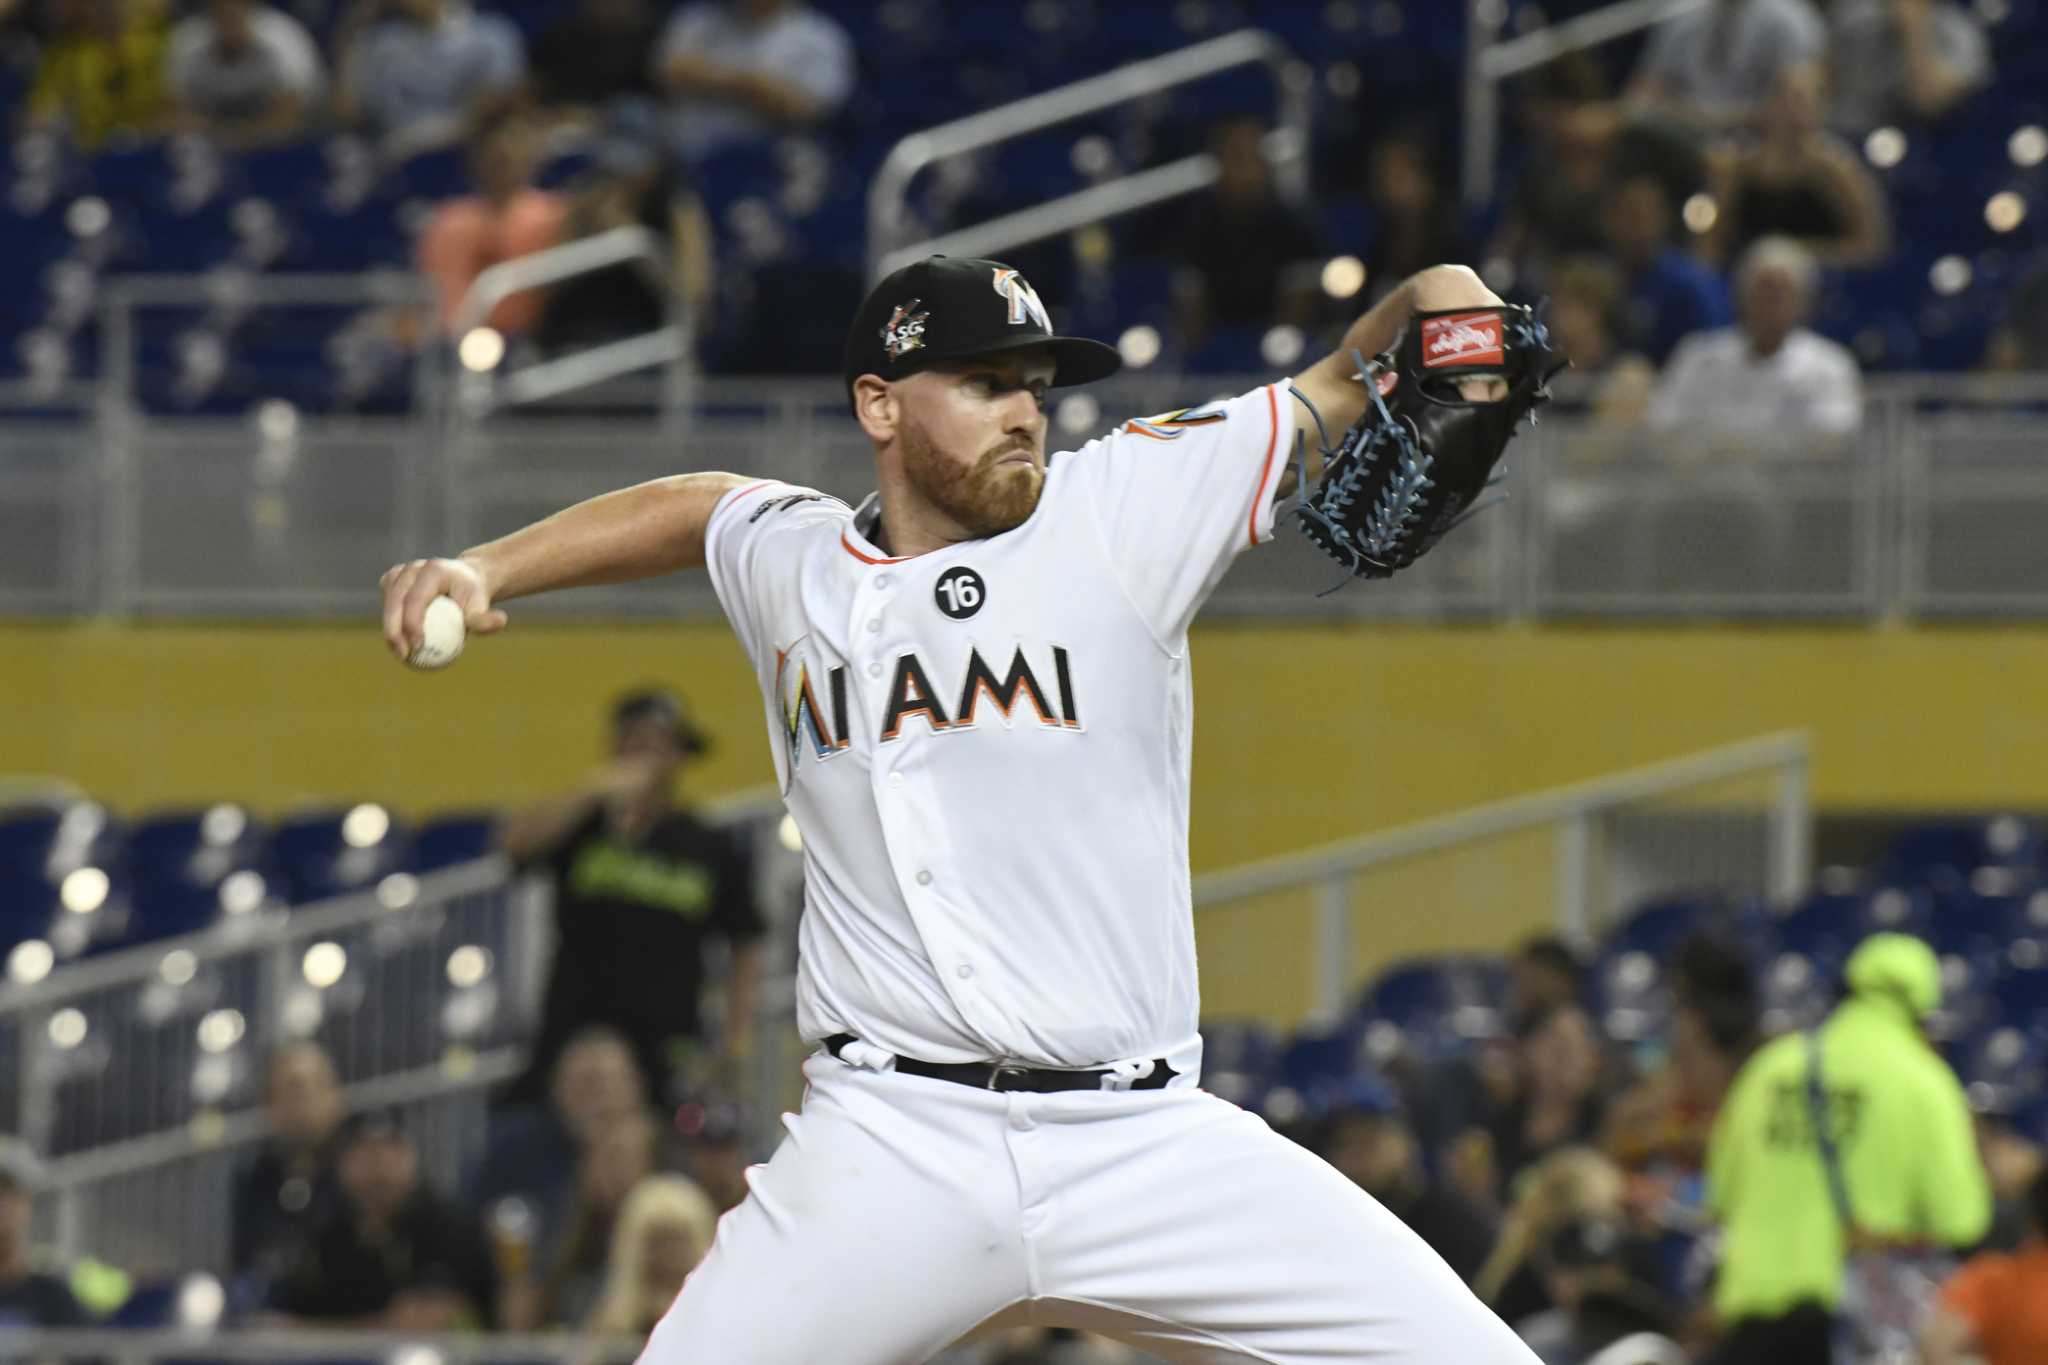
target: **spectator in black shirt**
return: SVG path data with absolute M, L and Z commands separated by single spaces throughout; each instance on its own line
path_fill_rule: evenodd
M 1478 1121 L 1476 1129 L 1460 1140 L 1469 1142 L 1477 1134 L 1487 1155 L 1493 1199 L 1504 1202 L 1520 1172 L 1560 1148 L 1589 1142 L 1599 1133 L 1604 1113 L 1600 1038 L 1585 1008 L 1575 1001 L 1551 1000 L 1527 1007 L 1514 1022 L 1516 1078 L 1512 1097 Z
M 332 1213 L 340 1198 L 331 1145 L 344 1115 L 341 1089 L 329 1056 L 317 1044 L 306 1042 L 284 1046 L 271 1056 L 266 1077 L 265 1108 L 271 1134 L 254 1159 L 238 1176 L 233 1191 L 231 1259 L 234 1272 L 265 1284 L 297 1263 L 309 1235 Z
M 1313 304 L 1313 292 L 1291 277 L 1290 268 L 1317 260 L 1323 253 L 1320 231 L 1306 212 L 1279 199 L 1263 146 L 1265 123 L 1253 118 L 1235 118 L 1219 124 L 1211 134 L 1212 150 L 1220 165 L 1217 185 L 1189 200 L 1173 244 L 1174 254 L 1192 269 L 1182 326 L 1190 339 L 1200 336 L 1211 327 L 1267 327 L 1277 321 L 1304 323 Z
M 562 1045 L 582 1027 L 596 1022 L 619 1030 L 631 1045 L 658 1108 L 674 1103 L 697 1057 L 707 947 L 721 939 L 732 948 L 724 1026 L 716 1040 L 715 1069 L 726 1069 L 750 1047 L 762 925 L 746 853 L 731 838 L 673 804 L 671 790 L 686 761 L 704 752 L 709 742 L 670 692 L 650 689 L 620 699 L 612 716 L 612 760 L 577 790 L 510 817 L 499 833 L 500 846 L 514 861 L 544 871 L 554 882 L 558 943 L 529 1070 L 513 1091 L 515 1099 L 536 1099 Z
M 343 1126 L 336 1143 L 341 1201 L 311 1238 L 301 1259 L 272 1290 L 271 1305 L 290 1317 L 317 1320 L 326 1325 L 435 1333 L 495 1323 L 497 1289 L 485 1239 L 475 1220 L 419 1180 L 417 1152 L 392 1110 L 358 1113 Z
M 1673 1309 L 1637 1279 L 1631 1270 L 1631 1241 L 1625 1224 L 1619 1219 L 1598 1215 L 1572 1219 L 1557 1229 L 1538 1250 L 1535 1261 L 1554 1307 L 1514 1324 L 1518 1333 L 1544 1365 L 1588 1365 L 1620 1342 L 1629 1341 L 1623 1356 L 1629 1363 L 1682 1362 L 1688 1358 L 1670 1335 L 1675 1329 Z
M 645 0 L 585 0 L 581 6 L 544 30 L 532 51 L 530 61 L 535 98 L 543 104 L 594 113 L 614 99 L 624 96 L 656 97 L 651 71 L 662 19 Z
M 1420 1145 L 1392 1088 L 1374 1081 L 1357 1087 L 1322 1122 L 1315 1146 L 1326 1161 L 1381 1202 L 1444 1259 L 1461 1278 L 1469 1282 L 1487 1258 L 1495 1236 L 1495 1219 L 1453 1190 L 1431 1179 L 1423 1164 Z
M 0 1160 L 0 1329 L 31 1328 L 57 1329 L 86 1327 L 91 1322 L 64 1278 L 32 1267 L 29 1244 L 32 1209 L 32 1184 L 26 1172 L 11 1161 Z
M 671 294 L 682 304 L 681 320 L 699 337 L 709 331 L 715 287 L 712 226 L 701 200 L 677 165 L 665 156 L 634 118 L 621 114 L 598 145 L 595 171 L 577 186 L 570 207 L 566 236 L 580 238 L 624 226 L 642 226 L 666 245 L 666 282 L 642 260 L 625 262 L 561 281 L 552 289 L 535 339 L 545 354 L 561 354 L 655 331 L 671 323 Z

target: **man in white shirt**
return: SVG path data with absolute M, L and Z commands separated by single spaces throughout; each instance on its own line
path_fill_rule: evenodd
M 1660 379 L 1649 409 L 1649 424 L 1658 430 L 1705 435 L 1736 435 L 1775 442 L 1810 442 L 1814 436 L 1847 438 L 1859 429 L 1862 415 L 1860 373 L 1853 355 L 1844 347 L 1807 329 L 1819 272 L 1812 255 L 1792 239 L 1774 236 L 1760 239 L 1744 254 L 1737 268 L 1738 325 L 1692 334 L 1681 342 Z
M 465 0 L 360 0 L 343 18 L 337 46 L 343 55 L 337 93 L 337 113 L 344 122 L 362 125 L 382 141 L 386 154 L 396 161 L 421 150 L 467 139 L 517 99 L 526 71 L 524 42 L 517 27 L 500 14 L 474 11 Z
M 1979 19 L 1964 6 L 1949 0 L 1836 0 L 1830 10 L 1832 110 L 1830 120 L 1835 129 L 1859 141 L 1869 130 L 1885 123 L 1936 120 L 1991 78 L 1990 43 Z
M 874 448 L 879 491 L 857 509 L 810 489 L 718 472 L 680 475 L 595 499 L 454 560 L 417 560 L 384 576 L 386 642 L 403 659 L 417 645 L 427 602 L 449 594 L 480 634 L 503 628 L 503 601 L 537 592 L 704 566 L 757 674 L 777 777 L 804 839 L 806 900 L 799 931 L 798 1028 L 813 1044 L 804 1106 L 649 1342 L 642 1365 L 889 1365 L 924 1360 L 974 1329 L 1030 1324 L 1103 1332 L 1176 1361 L 1532 1365 L 1527 1349 L 1400 1220 L 1324 1162 L 1198 1086 L 1202 1047 L 1187 858 L 1191 723 L 1189 622 L 1238 554 L 1271 538 L 1297 435 L 1348 429 L 1368 408 L 1352 354 L 1388 350 L 1415 309 L 1484 309 L 1500 302 L 1463 266 L 1421 271 L 1352 324 L 1340 349 L 1287 380 L 1224 401 L 1132 421 L 1074 452 L 1046 456 L 1045 391 L 1107 376 L 1121 363 L 1109 346 L 1054 335 L 1043 302 L 1017 270 L 997 262 L 932 256 L 878 283 L 849 331 L 843 373 L 855 416 Z M 1468 402 L 1506 395 L 1496 376 L 1461 383 Z
M 290 139 L 303 131 L 309 111 L 318 104 L 325 82 L 324 67 L 313 39 L 296 19 L 252 0 L 212 0 L 206 11 L 183 20 L 173 30 L 166 58 L 166 82 L 178 113 L 189 126 L 230 147 L 248 147 Z
M 1653 30 L 1630 86 L 1630 99 L 1654 105 L 1711 133 L 1754 123 L 1781 73 L 1789 67 L 1825 57 L 1826 27 L 1808 0 L 1712 0 L 1706 5 L 1662 22 Z
M 700 0 L 679 10 L 664 32 L 655 66 L 657 82 L 670 96 L 672 141 L 678 151 L 693 161 L 728 146 L 815 124 L 833 115 L 851 94 L 855 74 L 853 44 L 835 21 L 798 0 Z

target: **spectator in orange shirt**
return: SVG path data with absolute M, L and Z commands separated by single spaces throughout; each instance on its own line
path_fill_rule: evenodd
M 530 185 L 539 159 L 539 131 L 528 118 L 508 116 L 484 133 L 476 147 L 471 170 L 477 193 L 445 201 L 435 210 L 418 244 L 418 267 L 434 284 L 440 328 L 451 335 L 457 324 L 457 311 L 475 280 L 487 267 L 556 245 L 562 237 L 567 205 L 563 197 Z M 521 336 L 533 330 L 540 318 L 545 301 L 543 293 L 530 289 L 507 297 L 487 316 L 488 324 L 507 336 Z
M 1985 1365 L 2037 1365 L 2048 1358 L 2048 1171 L 2044 1171 L 2031 1186 L 2028 1199 L 2031 1228 L 2027 1242 L 2015 1253 L 1984 1253 L 1969 1260 L 1944 1284 L 1936 1307 L 1924 1328 L 1922 1346 L 1925 1365 L 1958 1365 L 1966 1359 L 1981 1359 Z

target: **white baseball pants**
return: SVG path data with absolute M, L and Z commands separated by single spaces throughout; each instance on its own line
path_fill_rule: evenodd
M 804 1064 L 811 1088 L 771 1161 L 750 1171 L 751 1196 L 721 1220 L 712 1248 L 651 1336 L 639 1365 L 917 1365 L 980 1326 L 1055 1325 L 1103 1333 L 1175 1363 L 1535 1365 L 1535 1357 L 1412 1231 L 1346 1178 L 1245 1111 L 1188 1085 L 1141 1092 L 1004 1093 L 851 1065 L 820 1052 Z

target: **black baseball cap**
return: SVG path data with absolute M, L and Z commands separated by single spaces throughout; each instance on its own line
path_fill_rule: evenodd
M 673 732 L 677 746 L 685 754 L 694 756 L 704 754 L 710 747 L 709 736 L 690 716 L 682 700 L 672 692 L 662 687 L 649 687 L 622 695 L 613 703 L 612 724 L 615 733 L 648 718 L 658 719 Z
M 342 1151 L 366 1141 L 407 1141 L 407 1136 L 402 1113 L 396 1106 L 375 1106 L 355 1113 L 346 1118 L 336 1131 L 334 1146 L 336 1151 Z
M 1055 335 L 1043 302 L 1017 269 L 993 260 L 933 256 L 898 269 L 875 286 L 859 310 L 849 332 L 844 353 L 844 378 L 849 394 L 859 376 L 872 373 L 888 380 L 902 379 L 936 362 L 990 354 L 1041 345 L 1049 350 L 1056 368 L 1054 386 L 1086 384 L 1118 372 L 1123 362 L 1117 349 L 1095 340 Z

